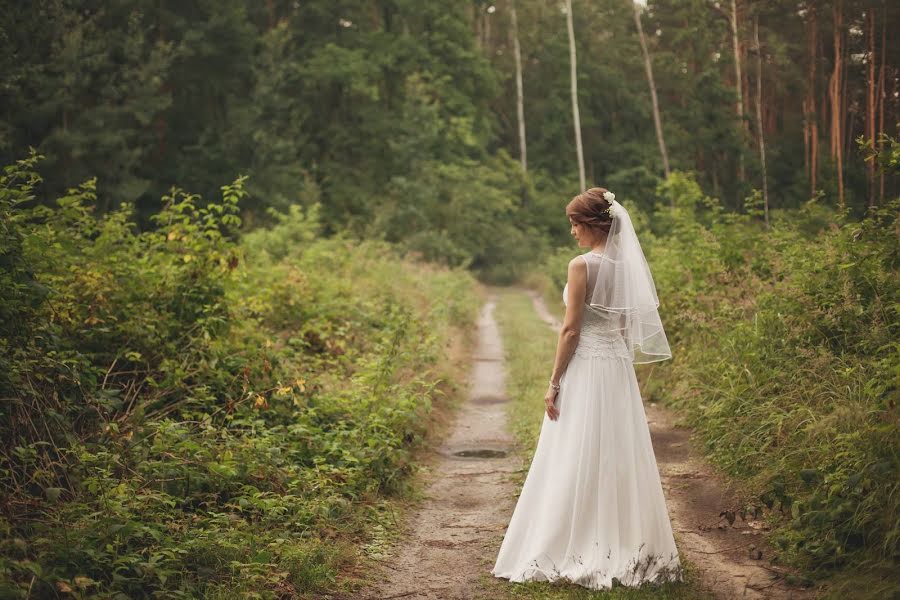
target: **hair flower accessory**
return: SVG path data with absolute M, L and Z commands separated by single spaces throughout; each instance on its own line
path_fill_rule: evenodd
M 610 204 L 606 211 L 606 212 L 611 219 L 617 216 L 617 209 L 618 205 L 615 201 L 615 194 L 609 191 L 605 191 L 601 196 Z

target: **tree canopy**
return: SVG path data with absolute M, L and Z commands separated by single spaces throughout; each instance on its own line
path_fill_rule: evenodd
M 143 227 L 159 208 L 157 199 L 173 184 L 214 198 L 221 182 L 249 174 L 243 217 L 248 227 L 268 219 L 267 210 L 322 202 L 324 231 L 385 238 L 444 261 L 502 273 L 520 255 L 499 246 L 529 245 L 532 252 L 565 240 L 564 201 L 579 191 L 569 91 L 569 47 L 564 2 L 520 0 L 514 37 L 511 0 L 456 2 L 393 0 L 246 1 L 40 0 L 10 4 L 1 16 L 0 160 L 9 165 L 33 146 L 45 155 L 43 197 L 52 198 L 92 176 L 98 176 L 98 211 L 109 211 L 123 202 L 135 205 Z M 702 187 L 736 211 L 763 183 L 758 146 L 765 140 L 772 209 L 797 206 L 821 192 L 830 204 L 860 211 L 896 192 L 898 184 L 868 165 L 855 139 L 895 135 L 898 116 L 898 52 L 886 34 L 900 26 L 897 7 L 878 0 L 776 0 L 772 1 L 650 0 L 641 15 L 672 170 L 695 171 Z M 630 0 L 575 1 L 571 4 L 578 58 L 578 92 L 588 185 L 605 185 L 623 198 L 650 207 L 663 172 L 641 46 Z M 520 171 L 514 42 L 519 41 L 530 172 Z M 758 22 L 759 49 L 751 33 Z

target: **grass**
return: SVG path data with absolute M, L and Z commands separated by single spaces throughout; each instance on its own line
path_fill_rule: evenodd
M 506 388 L 511 401 L 509 405 L 509 424 L 522 449 L 523 468 L 517 475 L 519 488 L 524 481 L 543 420 L 543 397 L 556 350 L 556 334 L 534 313 L 531 297 L 520 289 L 499 289 L 496 315 L 503 339 L 506 359 Z M 593 591 L 573 584 L 547 583 L 504 584 L 491 586 L 492 592 L 504 593 L 508 599 L 559 600 L 649 600 L 700 600 L 713 597 L 700 587 L 694 567 L 683 558 L 685 582 L 638 588 L 621 587 L 605 591 Z M 560 309 L 550 304 L 551 311 Z
M 385 570 L 383 561 L 394 553 L 403 541 L 403 524 L 409 522 L 414 510 L 421 505 L 426 490 L 428 461 L 433 455 L 430 446 L 448 436 L 456 412 L 465 399 L 468 388 L 466 384 L 472 356 L 477 342 L 477 325 L 473 317 L 462 326 L 455 326 L 442 335 L 447 341 L 439 371 L 439 382 L 437 397 L 428 416 L 426 437 L 431 443 L 421 445 L 412 452 L 411 461 L 415 468 L 402 492 L 395 496 L 382 500 L 370 509 L 367 519 L 370 525 L 366 535 L 355 540 L 358 550 L 353 561 L 345 561 L 337 579 L 339 585 L 330 599 L 357 598 L 359 593 L 382 577 L 390 577 L 390 571 Z M 485 292 L 483 286 L 479 285 L 473 289 L 479 303 L 484 302 Z

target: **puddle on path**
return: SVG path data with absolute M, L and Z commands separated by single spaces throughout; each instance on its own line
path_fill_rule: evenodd
M 495 458 L 503 458 L 507 456 L 507 452 L 506 451 L 490 449 L 471 449 L 469 450 L 464 450 L 452 453 L 455 456 L 469 458 L 480 458 L 484 459 Z
M 497 297 L 492 293 L 482 309 L 478 324 L 478 344 L 473 354 L 467 399 L 462 405 L 447 436 L 427 459 L 428 475 L 423 502 L 408 516 L 402 541 L 390 551 L 383 568 L 368 588 L 353 597 L 369 600 L 384 600 L 388 598 L 414 598 L 418 600 L 470 600 L 502 597 L 509 583 L 489 575 L 518 495 L 513 476 L 521 469 L 521 459 L 514 454 L 516 440 L 507 429 L 504 357 L 502 342 L 493 314 Z

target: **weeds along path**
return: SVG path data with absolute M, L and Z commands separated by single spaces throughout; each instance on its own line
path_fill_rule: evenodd
M 428 465 L 425 499 L 409 518 L 404 534 L 390 558 L 386 559 L 377 583 L 358 596 L 366 599 L 420 598 L 450 600 L 483 597 L 479 589 L 484 573 L 490 570 L 516 497 L 509 474 L 520 468 L 520 461 L 512 451 L 514 439 L 507 431 L 502 340 L 493 314 L 496 302 L 492 294 L 482 309 L 478 324 L 478 342 L 473 362 L 468 399 L 459 410 L 449 434 L 436 450 Z
M 677 545 L 681 553 L 698 573 L 703 586 L 723 600 L 744 599 L 812 599 L 816 595 L 810 590 L 788 586 L 783 579 L 792 571 L 771 564 L 769 560 L 773 554 L 762 533 L 763 525 L 755 520 L 741 521 L 733 491 L 691 445 L 691 430 L 676 425 L 676 415 L 670 410 L 654 403 L 645 403 L 645 410 Z M 556 331 L 561 324 L 548 310 L 540 295 L 531 291 L 534 308 L 540 318 Z M 731 524 L 723 515 L 728 510 L 734 518 Z

